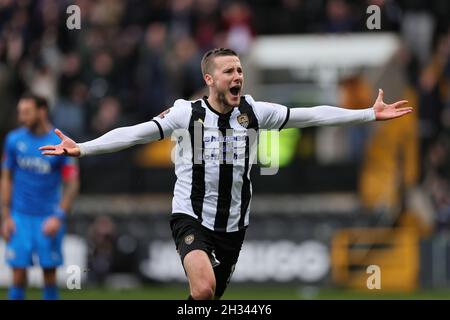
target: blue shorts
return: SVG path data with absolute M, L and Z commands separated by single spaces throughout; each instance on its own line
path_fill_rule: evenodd
M 53 237 L 48 236 L 43 233 L 43 224 L 48 217 L 26 215 L 12 212 L 12 217 L 15 223 L 16 230 L 11 236 L 7 244 L 6 257 L 6 262 L 13 268 L 25 268 L 33 265 L 33 253 L 37 256 L 39 265 L 43 268 L 54 268 L 63 264 L 62 247 L 62 242 L 65 231 L 65 226 L 63 223 L 57 234 Z

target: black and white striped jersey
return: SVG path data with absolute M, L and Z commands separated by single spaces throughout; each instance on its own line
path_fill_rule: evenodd
M 251 165 L 255 162 L 258 129 L 282 129 L 289 119 L 289 108 L 278 104 L 263 102 L 255 102 L 249 94 L 241 97 L 240 105 L 227 114 L 222 114 L 213 109 L 209 104 L 206 97 L 195 101 L 177 100 L 174 106 L 152 120 L 157 124 L 162 138 L 170 136 L 176 141 L 176 147 L 172 155 L 175 163 L 176 181 L 172 206 L 172 213 L 183 213 L 195 217 L 206 227 L 212 230 L 224 232 L 231 232 L 241 230 L 249 224 L 249 214 L 252 191 L 250 176 Z
M 174 192 L 172 212 L 187 214 L 197 218 L 206 227 L 212 230 L 231 232 L 244 228 L 249 222 L 249 211 L 252 192 L 250 180 L 250 169 L 256 158 L 256 149 L 258 130 L 263 129 L 300 128 L 311 126 L 344 125 L 368 122 L 376 119 L 374 108 L 354 110 L 329 106 L 318 106 L 306 108 L 288 108 L 278 104 L 254 101 L 251 96 L 246 95 L 241 98 L 240 104 L 227 114 L 220 114 L 209 105 L 206 98 L 194 101 L 177 100 L 173 107 L 149 121 L 132 126 L 118 128 L 110 131 L 98 138 L 79 144 L 80 156 L 94 155 L 118 151 L 134 145 L 146 143 L 167 137 L 171 137 L 176 140 L 176 147 L 172 153 L 177 179 Z

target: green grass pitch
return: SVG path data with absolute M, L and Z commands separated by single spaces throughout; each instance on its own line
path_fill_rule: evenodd
M 371 292 L 360 293 L 355 291 L 332 289 L 318 289 L 310 287 L 280 286 L 264 286 L 260 285 L 254 286 L 232 285 L 223 296 L 223 300 L 303 300 L 307 299 L 326 300 L 384 299 L 401 299 L 436 300 L 446 299 L 450 300 L 450 290 L 425 290 L 412 293 L 401 293 L 383 292 L 383 290 L 375 290 Z M 65 300 L 176 300 L 185 300 L 188 294 L 187 286 L 168 286 L 156 285 L 130 289 L 119 289 L 84 288 L 77 290 L 61 290 L 61 298 Z M 41 299 L 41 291 L 35 288 L 27 289 L 27 299 Z M 6 299 L 6 288 L 0 289 L 0 299 Z

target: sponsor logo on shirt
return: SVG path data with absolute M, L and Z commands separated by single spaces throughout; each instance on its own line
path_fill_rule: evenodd
M 51 167 L 50 163 L 39 157 L 26 157 L 18 156 L 17 159 L 18 166 L 23 169 L 33 171 L 37 173 L 43 174 L 47 174 L 51 172 Z

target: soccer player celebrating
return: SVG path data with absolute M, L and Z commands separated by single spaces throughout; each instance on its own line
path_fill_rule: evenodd
M 56 133 L 62 141 L 59 145 L 49 145 L 41 148 L 46 155 L 68 155 L 77 157 L 117 151 L 135 145 L 149 142 L 173 135 L 177 142 L 176 147 L 175 171 L 177 176 L 172 206 L 172 217 L 170 223 L 173 237 L 190 285 L 190 299 L 206 299 L 221 298 L 234 270 L 249 222 L 250 203 L 252 192 L 250 177 L 255 133 L 260 129 L 300 128 L 310 126 L 339 125 L 397 118 L 411 112 L 413 108 L 405 107 L 406 101 L 387 104 L 383 102 L 383 93 L 381 89 L 373 106 L 362 110 L 351 110 L 328 106 L 320 106 L 308 108 L 289 108 L 279 104 L 255 101 L 250 95 L 242 95 L 244 80 L 243 69 L 236 53 L 229 49 L 220 48 L 206 52 L 201 63 L 203 77 L 209 90 L 209 96 L 195 101 L 177 100 L 172 107 L 150 121 L 133 126 L 115 129 L 96 139 L 78 144 L 56 129 Z
M 58 292 L 56 282 L 56 268 L 63 263 L 62 245 L 65 215 L 78 191 L 78 167 L 75 160 L 69 157 L 49 157 L 41 154 L 38 148 L 44 144 L 57 143 L 57 138 L 53 133 L 53 128 L 48 118 L 48 106 L 46 100 L 34 95 L 25 95 L 18 102 L 18 120 L 24 126 L 9 133 L 6 139 L 2 161 L 1 192 L 2 234 L 7 243 L 6 257 L 7 263 L 13 268 L 13 279 L 8 295 L 8 299 L 25 299 L 26 277 L 27 268 L 33 264 L 33 254 L 35 253 L 43 270 L 44 283 L 43 298 L 50 300 L 58 299 Z

